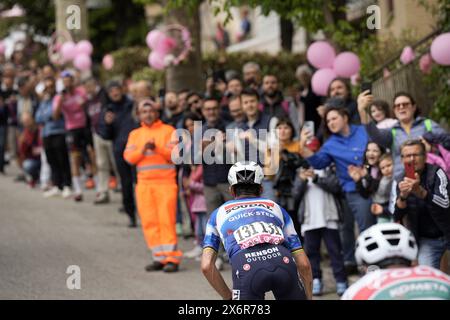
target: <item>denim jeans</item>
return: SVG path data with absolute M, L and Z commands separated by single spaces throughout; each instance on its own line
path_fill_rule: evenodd
M 206 212 L 195 212 L 195 234 L 197 242 L 198 245 L 202 246 L 205 235 L 207 222 L 207 216 Z
M 40 171 L 40 160 L 34 159 L 27 159 L 25 160 L 24 160 L 22 165 L 23 169 L 27 175 L 31 176 L 31 178 L 35 181 L 37 181 L 39 177 Z
M 345 271 L 343 258 L 341 250 L 341 244 L 338 230 L 323 228 L 306 231 L 304 235 L 304 247 L 311 264 L 313 277 L 315 279 L 322 279 L 322 273 L 320 265 L 321 259 L 320 248 L 322 240 L 324 241 L 329 255 L 334 277 L 337 282 L 347 282 L 347 276 Z
M 346 264 L 352 264 L 357 265 L 354 257 L 355 239 L 355 234 L 354 225 L 356 220 L 358 227 L 360 233 L 371 226 L 376 223 L 376 218 L 370 211 L 371 200 L 363 197 L 357 192 L 347 192 L 345 195 L 348 206 L 348 210 L 344 210 L 343 215 L 343 223 L 341 232 L 344 260 Z
M 439 238 L 435 239 L 420 237 L 418 243 L 419 247 L 418 256 L 418 261 L 419 265 L 425 265 L 430 266 L 437 269 L 440 269 L 440 263 L 441 259 L 445 252 L 447 248 L 446 242 L 444 238 Z

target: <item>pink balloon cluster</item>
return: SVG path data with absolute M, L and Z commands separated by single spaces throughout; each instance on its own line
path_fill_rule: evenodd
M 63 59 L 66 63 L 72 61 L 74 66 L 81 71 L 85 71 L 90 69 L 92 65 L 91 55 L 93 51 L 93 47 L 90 41 L 86 40 L 82 40 L 75 44 L 73 41 L 68 41 L 62 44 L 60 48 L 61 56 L 62 54 Z
M 146 39 L 147 46 L 152 50 L 148 58 L 148 62 L 151 67 L 157 70 L 162 70 L 173 62 L 175 58 L 171 52 L 175 49 L 177 45 L 176 40 L 168 36 L 159 30 L 152 30 L 147 34 Z
M 318 69 L 314 74 L 311 81 L 313 91 L 318 95 L 325 96 L 327 95 L 328 88 L 331 82 L 337 77 L 351 78 L 353 76 L 357 75 L 360 69 L 360 61 L 357 55 L 352 52 L 343 52 L 336 56 L 336 53 L 333 47 L 326 41 L 316 41 L 309 46 L 307 52 L 307 61 L 313 66 Z

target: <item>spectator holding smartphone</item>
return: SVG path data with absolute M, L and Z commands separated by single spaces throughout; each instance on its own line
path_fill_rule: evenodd
M 418 241 L 419 250 L 418 259 L 419 265 L 427 265 L 439 269 L 441 259 L 445 253 L 445 251 L 450 249 L 450 213 L 449 215 L 450 202 L 449 198 L 450 186 L 449 181 L 444 171 L 439 167 L 432 165 L 426 163 L 426 152 L 425 145 L 419 140 L 409 140 L 401 145 L 401 158 L 404 166 L 413 165 L 415 173 L 413 178 L 404 176 L 397 185 L 393 199 L 395 199 L 395 208 L 391 208 L 394 213 L 394 217 L 395 221 L 401 221 L 406 216 L 408 225 Z

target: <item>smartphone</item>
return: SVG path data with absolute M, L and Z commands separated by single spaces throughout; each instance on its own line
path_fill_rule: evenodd
M 315 126 L 313 121 L 305 121 L 303 127 L 304 128 L 308 130 L 314 137 L 315 134 Z
M 414 163 L 412 162 L 408 163 L 406 163 L 404 164 L 405 168 L 405 177 L 412 179 L 415 179 L 415 174 Z
M 373 93 L 372 92 L 371 89 L 372 91 L 372 83 L 368 82 L 362 82 L 361 87 L 361 92 L 363 92 L 369 90 L 369 94 Z
M 315 135 L 315 126 L 313 121 L 305 121 L 303 127 L 304 128 L 308 130 L 311 134 L 311 138 L 307 140 L 307 143 L 310 143 L 312 141 L 312 137 L 316 136 Z

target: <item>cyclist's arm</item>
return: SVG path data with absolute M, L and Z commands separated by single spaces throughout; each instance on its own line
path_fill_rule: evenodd
M 312 271 L 310 263 L 308 258 L 305 253 L 303 249 L 299 249 L 301 250 L 297 250 L 292 253 L 294 259 L 298 270 L 299 276 L 305 288 L 305 292 L 308 299 L 311 300 L 312 298 Z
M 217 257 L 217 252 L 213 249 L 209 247 L 205 247 L 203 251 L 201 263 L 201 268 L 202 272 L 208 281 L 211 285 L 219 294 L 224 300 L 231 300 L 232 296 L 232 292 L 228 286 L 225 282 L 220 272 L 215 265 L 215 261 Z

